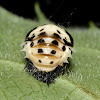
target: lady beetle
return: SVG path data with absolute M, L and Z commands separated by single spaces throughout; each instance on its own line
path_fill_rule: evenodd
M 48 84 L 48 85 L 53 82 L 56 77 L 60 75 L 58 74 L 64 74 L 65 71 L 67 67 L 66 65 L 68 64 L 68 58 L 71 57 L 72 52 L 73 48 L 73 39 L 69 33 L 63 29 L 55 25 L 47 24 L 49 25 L 38 26 L 40 27 L 35 28 L 28 33 L 25 39 L 24 45 L 24 49 L 21 51 L 25 51 L 26 52 L 26 56 L 25 57 L 27 60 L 28 61 L 25 68 L 27 68 L 28 72 L 32 74 L 36 79 L 44 82 Z

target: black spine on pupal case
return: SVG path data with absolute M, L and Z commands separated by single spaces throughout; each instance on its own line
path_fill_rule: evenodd
M 31 41 L 32 39 L 33 38 L 28 38 L 28 37 L 32 31 L 36 29 L 38 27 L 35 27 L 35 28 L 28 32 L 26 36 L 25 41 Z
M 73 48 L 74 42 L 72 36 L 65 30 L 66 32 L 69 36 L 71 41 L 71 42 Z
M 65 44 L 65 45 L 73 47 L 72 43 L 69 42 L 65 39 L 63 39 L 63 40 Z
M 63 75 L 64 75 L 64 74 L 67 70 L 67 66 L 68 68 L 67 63 L 63 63 L 63 67 L 59 65 L 58 65 L 54 71 L 48 72 L 43 71 L 39 71 L 29 59 L 26 60 L 28 61 L 25 68 L 27 68 L 27 69 L 30 75 L 31 73 L 35 79 L 36 77 L 36 79 L 45 83 L 47 83 L 48 87 L 49 85 L 49 84 L 54 82 L 54 79 L 60 75 L 60 74 Z

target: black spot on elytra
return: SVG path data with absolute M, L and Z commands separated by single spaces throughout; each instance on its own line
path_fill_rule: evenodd
M 32 37 L 25 38 L 27 39 L 24 41 L 33 41 L 31 40 L 35 37 L 34 33 Z
M 40 30 L 40 31 L 44 30 L 44 28 Z
M 72 46 L 72 44 L 66 41 L 68 40 L 64 39 L 63 40 L 65 44 L 65 45 L 70 46 Z
M 32 39 L 30 38 L 26 38 L 25 42 L 26 41 L 32 41 Z
M 42 63 L 40 59 L 39 62 L 40 63 Z
M 72 50 L 71 53 L 72 55 Z
M 67 46 L 67 42 L 68 43 L 66 39 L 63 39 L 64 42 Z
M 53 61 L 51 61 L 50 64 L 53 64 Z
M 38 53 L 43 53 L 43 50 L 42 49 L 38 49 Z
M 58 42 L 55 40 L 54 41 L 53 39 L 52 44 L 54 44 L 58 46 Z
M 42 39 L 42 38 L 38 40 L 38 43 L 44 43 L 45 42 L 44 39 Z
M 32 40 L 35 36 L 35 35 L 34 33 L 31 38 Z
M 38 27 L 36 27 L 29 32 L 28 33 L 26 36 L 25 42 L 26 40 L 27 42 L 28 37 L 32 31 L 36 29 Z
M 55 36 L 60 39 L 62 38 L 56 33 L 54 33 L 54 37 Z
M 72 55 L 72 52 L 70 48 L 69 49 L 71 52 Z
M 60 34 L 61 34 L 59 30 L 56 31 Z
M 53 50 L 52 49 L 51 54 L 56 54 L 56 52 L 57 51 Z
M 38 35 L 39 36 L 46 34 L 47 33 L 43 32 Z
M 71 42 L 73 48 L 74 42 L 72 36 L 65 30 L 66 32 L 69 36 L 71 41 Z
M 34 44 L 34 42 L 31 42 L 30 46 L 32 47 Z
M 64 47 L 63 45 L 62 50 L 65 51 L 66 49 L 65 45 Z

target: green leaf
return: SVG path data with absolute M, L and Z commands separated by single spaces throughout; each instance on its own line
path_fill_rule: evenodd
M 76 53 L 72 53 L 73 59 L 70 59 L 70 62 L 71 66 L 69 70 L 69 73 L 59 77 L 55 79 L 55 82 L 53 83 L 48 87 L 47 84 L 46 84 L 35 79 L 24 70 L 24 69 L 26 62 L 24 58 L 25 54 L 19 50 L 23 49 L 19 46 L 24 40 L 27 33 L 36 26 L 48 23 L 52 23 L 46 18 L 40 10 L 39 6 L 36 2 L 35 6 L 37 14 L 39 21 L 34 21 L 27 19 L 22 18 L 10 13 L 1 7 L 0 8 L 0 100 L 99 100 L 100 98 L 100 66 L 99 68 L 100 62 L 100 44 L 99 46 L 100 41 L 99 36 L 100 38 L 100 29 L 92 25 L 92 27 L 88 28 L 77 28 L 79 27 L 73 28 L 67 28 L 68 32 L 71 34 L 74 39 L 74 46 Z

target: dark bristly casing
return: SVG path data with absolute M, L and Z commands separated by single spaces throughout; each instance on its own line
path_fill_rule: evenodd
M 28 71 L 30 75 L 31 73 L 34 77 L 36 79 L 43 82 L 48 84 L 48 87 L 50 83 L 54 82 L 54 79 L 60 75 L 65 75 L 63 74 L 67 73 L 68 66 L 69 66 L 71 65 L 67 63 L 63 63 L 63 67 L 59 65 L 57 66 L 55 70 L 51 71 L 52 72 L 39 71 L 29 59 L 26 60 L 28 61 L 25 67 L 26 69 L 27 67 L 27 71 Z

